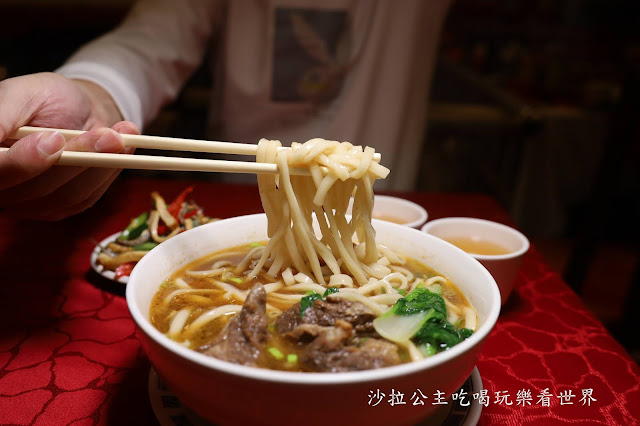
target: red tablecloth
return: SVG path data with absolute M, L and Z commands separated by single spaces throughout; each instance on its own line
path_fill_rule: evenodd
M 151 424 L 155 422 L 147 396 L 148 362 L 135 335 L 134 325 L 129 315 L 121 286 L 107 283 L 90 272 L 89 256 L 95 244 L 90 239 L 99 240 L 122 229 L 132 217 L 149 207 L 151 190 L 159 190 L 169 199 L 191 182 L 120 178 L 97 205 L 81 215 L 57 223 L 19 223 L 0 215 L 0 279 L 2 291 L 0 318 L 0 424 Z M 483 409 L 480 424 L 625 424 L 640 424 L 640 369 L 568 287 L 544 262 L 533 247 L 525 257 L 515 290 L 487 341 L 478 366 L 489 401 Z M 509 223 L 509 218 L 501 207 L 488 196 L 469 194 L 439 194 L 413 193 L 401 195 L 424 206 L 432 219 L 447 216 L 471 216 Z M 199 182 L 193 195 L 211 216 L 225 217 L 262 212 L 256 187 Z M 549 406 L 544 406 L 541 395 L 547 389 Z

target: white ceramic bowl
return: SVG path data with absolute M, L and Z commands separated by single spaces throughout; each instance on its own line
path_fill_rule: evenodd
M 347 424 L 388 425 L 414 424 L 434 410 L 431 399 L 438 390 L 448 396 L 459 387 L 471 372 L 480 353 L 482 343 L 494 325 L 500 310 L 499 291 L 492 277 L 476 260 L 454 246 L 414 229 L 382 221 L 374 221 L 378 241 L 419 260 L 452 279 L 478 311 L 479 328 L 471 337 L 449 350 L 424 360 L 381 369 L 346 373 L 300 373 L 276 371 L 236 365 L 203 355 L 174 342 L 152 326 L 149 321 L 150 302 L 159 285 L 180 267 L 211 252 L 245 243 L 266 239 L 266 215 L 260 214 L 228 219 L 198 227 L 177 236 L 156 247 L 137 264 L 129 280 L 126 293 L 129 310 L 138 327 L 140 339 L 151 362 L 171 390 L 188 406 L 215 424 L 308 425 Z M 404 393 L 405 405 L 393 406 L 387 402 L 391 391 Z M 409 399 L 418 389 L 429 398 L 424 405 L 414 406 Z M 367 401 L 378 391 L 386 395 L 384 402 L 371 407 Z
M 397 197 L 382 195 L 375 195 L 374 199 L 373 218 L 389 221 L 413 228 L 418 229 L 428 220 L 428 212 L 421 206 L 411 201 Z M 351 203 L 346 212 L 351 215 Z
M 422 231 L 443 239 L 464 237 L 475 238 L 491 242 L 505 248 L 508 252 L 507 254 L 491 255 L 472 254 L 493 276 L 500 290 L 501 296 L 501 304 L 505 303 L 512 291 L 524 254 L 528 251 L 530 244 L 527 238 L 517 230 L 502 224 L 478 218 L 452 217 L 433 220 L 422 227 Z

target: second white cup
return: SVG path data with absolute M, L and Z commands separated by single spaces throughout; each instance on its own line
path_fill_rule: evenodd
M 512 291 L 524 255 L 528 250 L 530 246 L 529 240 L 520 232 L 503 224 L 476 218 L 453 217 L 434 220 L 429 222 L 422 227 L 422 231 L 440 238 L 457 246 L 478 260 L 493 276 L 500 290 L 502 304 L 505 303 Z

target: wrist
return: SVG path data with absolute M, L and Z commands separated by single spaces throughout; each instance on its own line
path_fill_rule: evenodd
M 95 83 L 86 80 L 74 79 L 69 80 L 78 87 L 88 98 L 91 104 L 91 115 L 92 120 L 102 126 L 110 127 L 119 122 L 124 120 L 123 116 L 111 95 L 101 86 Z

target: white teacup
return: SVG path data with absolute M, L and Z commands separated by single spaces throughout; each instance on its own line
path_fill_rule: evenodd
M 418 229 L 428 220 L 428 212 L 421 206 L 411 201 L 397 197 L 382 195 L 374 195 L 374 206 L 372 214 L 373 218 L 406 226 L 411 228 Z M 350 216 L 353 199 L 351 199 L 347 212 Z
M 434 220 L 429 222 L 422 227 L 422 231 L 440 238 L 453 244 L 466 251 L 479 261 L 491 274 L 498 285 L 501 296 L 501 303 L 504 304 L 513 290 L 514 283 L 524 255 L 528 250 L 530 245 L 528 239 L 520 232 L 503 224 L 476 218 L 454 217 Z

